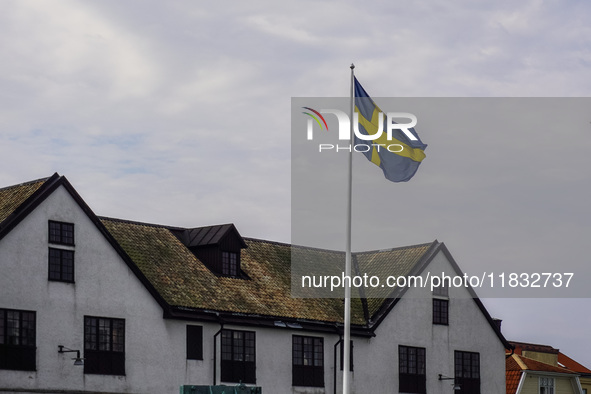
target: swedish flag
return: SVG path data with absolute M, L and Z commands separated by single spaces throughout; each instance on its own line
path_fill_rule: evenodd
M 413 127 L 407 130 L 417 139 L 412 140 L 400 130 L 396 129 L 392 130 L 392 140 L 387 140 L 386 125 L 382 124 L 382 132 L 381 136 L 372 141 L 364 141 L 355 136 L 355 144 L 380 145 L 371 147 L 368 151 L 363 153 L 369 160 L 381 168 L 386 178 L 394 182 L 406 182 L 414 176 L 422 160 L 426 157 L 424 151 L 427 145 L 422 142 Z M 379 129 L 379 115 L 382 111 L 373 101 L 355 77 L 355 110 L 358 114 L 359 120 L 359 133 L 366 135 L 372 135 L 377 133 Z M 384 148 L 393 144 L 401 145 L 396 150 L 401 150 L 397 153 Z M 384 115 L 384 123 L 386 120 Z

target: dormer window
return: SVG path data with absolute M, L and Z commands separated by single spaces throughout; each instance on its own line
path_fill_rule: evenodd
M 188 229 L 179 229 L 171 230 L 186 247 L 208 268 L 216 275 L 240 279 L 249 279 L 249 275 L 241 269 L 241 250 L 247 248 L 247 245 L 233 224 L 220 225 L 203 227 Z
M 222 254 L 222 275 L 226 275 L 235 277 L 238 276 L 239 269 L 238 258 L 238 253 L 233 252 L 229 252 L 223 251 Z

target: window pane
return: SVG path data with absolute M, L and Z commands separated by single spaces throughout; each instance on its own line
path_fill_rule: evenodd
M 112 337 L 113 351 L 118 352 L 124 352 L 124 320 L 112 320 Z
M 85 352 L 84 373 L 91 374 L 116 375 L 125 375 L 125 320 L 121 319 L 91 317 L 85 316 L 84 323 L 84 346 Z
M 0 344 L 4 344 L 5 342 L 4 334 L 5 330 L 5 312 L 4 310 L 0 310 Z
M 59 243 L 61 239 L 60 232 L 60 227 L 59 223 L 50 221 L 49 224 L 49 242 L 54 243 Z
M 20 345 L 20 316 L 19 312 L 15 311 L 7 311 L 7 343 L 10 345 Z
M 233 336 L 233 344 L 234 352 L 233 357 L 234 361 L 244 361 L 244 349 L 243 332 L 239 331 L 234 331 Z
M 256 361 L 255 360 L 255 336 L 253 332 L 245 332 L 245 361 L 252 362 Z
M 408 365 L 407 348 L 403 346 L 399 346 L 399 373 L 404 374 L 408 373 Z
M 106 319 L 98 319 L 98 336 L 99 334 L 98 343 L 98 350 L 105 351 L 111 351 L 111 342 L 110 333 L 111 329 L 110 325 L 110 321 Z

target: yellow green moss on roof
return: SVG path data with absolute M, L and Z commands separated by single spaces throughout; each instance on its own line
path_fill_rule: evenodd
M 293 298 L 291 294 L 291 255 L 292 249 L 291 245 L 245 238 L 247 248 L 241 251 L 241 268 L 251 279 L 239 279 L 214 275 L 167 227 L 107 219 L 100 219 L 107 229 L 165 301 L 171 306 L 269 316 L 330 322 L 343 322 L 343 300 L 339 298 Z M 386 269 L 382 265 L 400 264 L 399 273 L 408 272 L 426 251 L 429 245 L 401 250 L 368 253 L 359 255 L 360 268 L 368 272 L 381 272 Z M 342 253 L 302 248 L 313 262 L 315 256 L 325 261 L 341 259 Z M 352 324 L 366 325 L 361 301 L 357 298 L 352 300 Z M 371 301 L 371 310 L 377 311 L 385 300 Z
M 43 185 L 48 178 L 38 180 L 29 182 L 0 189 L 0 224 L 6 219 L 21 205 L 36 191 Z
M 388 250 L 356 253 L 355 256 L 360 273 L 367 273 L 368 276 L 376 276 L 384 280 L 389 276 L 395 277 L 406 276 L 410 274 L 413 269 L 427 252 L 433 243 L 404 247 Z M 382 306 L 385 300 L 395 289 L 387 287 L 368 288 L 366 294 L 368 305 L 368 311 L 370 316 L 374 316 Z

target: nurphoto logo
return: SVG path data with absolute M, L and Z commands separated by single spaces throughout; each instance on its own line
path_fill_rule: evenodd
M 418 141 L 417 137 L 410 131 L 417 123 L 417 118 L 414 114 L 402 112 L 388 112 L 385 116 L 387 121 L 384 122 L 384 113 L 376 111 L 371 120 L 362 119 L 362 126 L 369 133 L 365 134 L 359 130 L 359 112 L 355 111 L 353 114 L 353 129 L 355 142 L 366 141 L 372 141 L 372 144 L 364 143 L 358 143 L 342 146 L 331 144 L 319 144 L 319 152 L 327 150 L 332 150 L 336 151 L 345 150 L 350 152 L 352 149 L 357 152 L 369 152 L 372 148 L 376 148 L 379 153 L 380 148 L 384 148 L 393 153 L 398 153 L 403 151 L 405 147 L 397 139 L 393 137 L 394 130 L 400 130 L 410 141 Z M 350 131 L 351 125 L 349 116 L 343 111 L 335 109 L 321 109 L 318 111 L 309 107 L 301 107 L 307 111 L 302 113 L 309 117 L 307 124 L 307 140 L 313 140 L 314 132 L 314 122 L 318 125 L 321 130 L 329 131 L 328 124 L 323 114 L 331 114 L 335 116 L 338 122 L 338 140 L 350 140 Z M 370 134 L 369 130 L 376 131 Z M 384 134 L 384 123 L 386 129 Z M 398 122 L 394 121 L 395 118 Z

